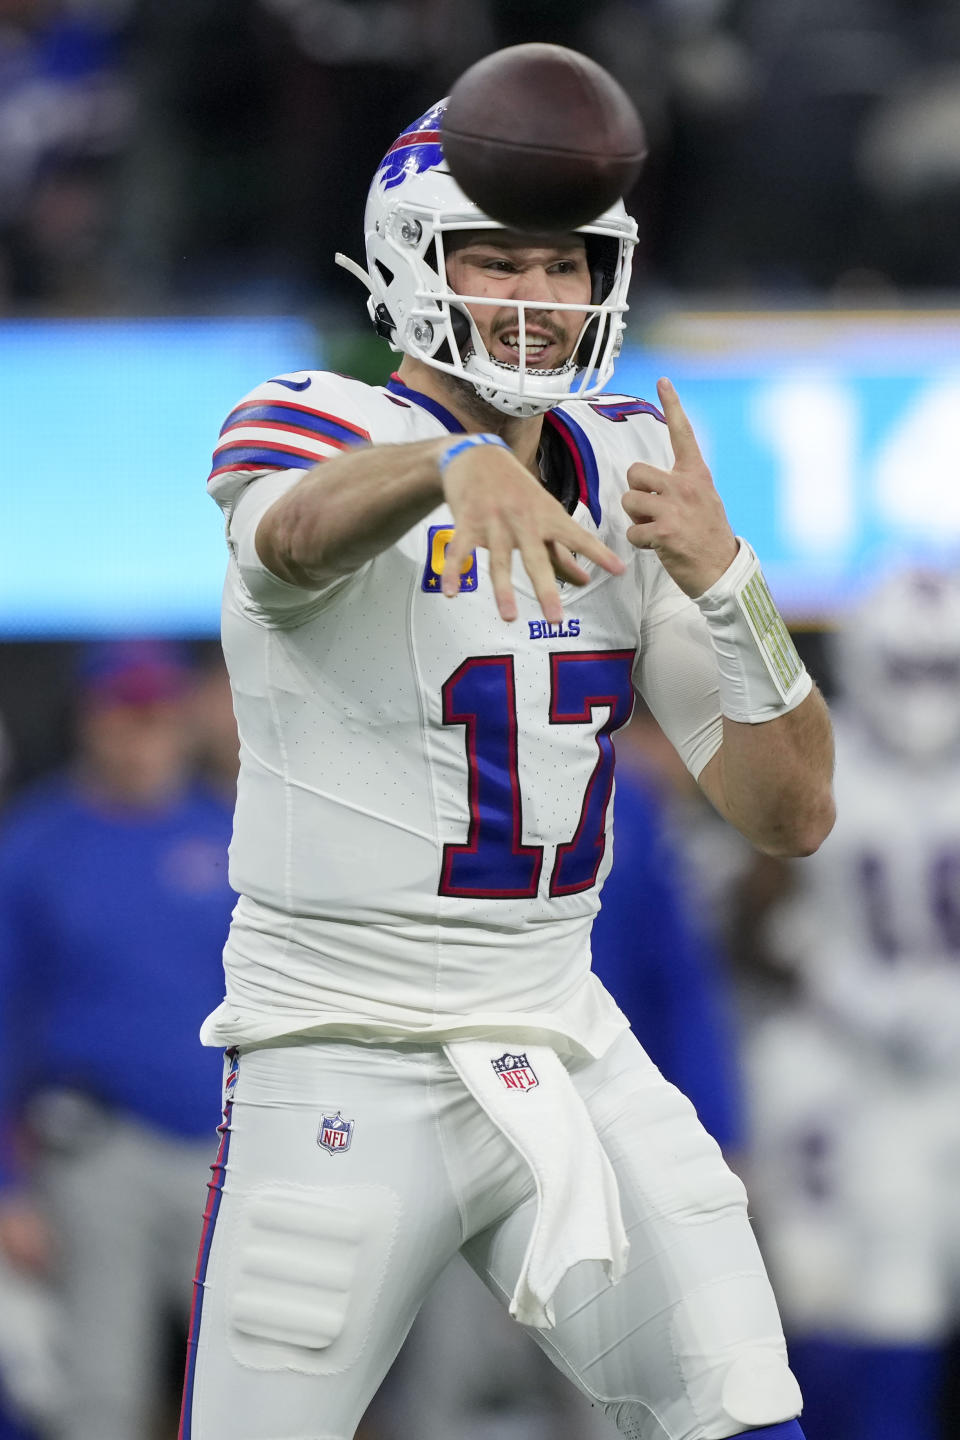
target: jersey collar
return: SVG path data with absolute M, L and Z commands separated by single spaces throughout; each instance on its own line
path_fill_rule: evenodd
M 599 529 L 601 517 L 599 494 L 599 472 L 593 449 L 585 432 L 572 418 L 557 409 L 545 413 L 545 421 L 555 429 L 569 450 L 577 477 L 579 496 Z M 465 428 L 448 409 L 432 398 L 405 385 L 395 371 L 384 388 L 389 393 L 417 405 L 431 413 L 450 433 L 465 433 Z
M 589 439 L 581 426 L 562 410 L 554 409 L 547 412 L 544 417 L 545 423 L 553 428 L 567 447 L 575 469 L 579 491 L 579 498 L 589 511 L 598 529 L 601 521 L 601 513 L 599 493 L 599 472 L 596 458 Z
M 450 433 L 465 433 L 465 427 L 447 408 L 432 398 L 405 385 L 400 379 L 398 374 L 394 372 L 384 388 L 390 393 L 418 405 L 430 413 L 443 424 Z

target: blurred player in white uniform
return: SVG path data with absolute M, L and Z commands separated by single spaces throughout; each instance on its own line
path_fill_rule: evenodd
M 838 825 L 817 855 L 796 866 L 789 897 L 772 917 L 768 939 L 775 955 L 797 973 L 801 998 L 796 1008 L 768 1019 L 752 1042 L 752 1092 L 756 1098 L 756 1167 L 752 1191 L 787 1328 L 810 1407 L 810 1430 L 825 1440 L 931 1440 L 940 1434 L 937 1408 L 941 1346 L 956 1317 L 960 1266 L 960 576 L 910 571 L 891 575 L 848 616 L 836 638 Z
M 458 189 L 442 163 L 442 101 L 395 142 L 374 178 L 365 221 L 370 316 L 403 360 L 385 388 L 315 371 L 276 377 L 249 394 L 225 421 L 209 485 L 226 518 L 229 555 L 222 634 L 238 719 L 242 755 L 230 878 L 241 894 L 225 954 L 227 995 L 202 1037 L 228 1049 L 227 1109 L 202 1240 L 184 1401 L 183 1440 L 349 1440 L 434 1279 L 458 1250 L 580 1388 L 635 1440 L 716 1440 L 754 1430 L 763 1440 L 796 1440 L 801 1399 L 787 1361 L 776 1307 L 747 1218 L 743 1190 L 684 1098 L 661 1078 L 590 969 L 589 931 L 611 855 L 612 731 L 625 723 L 639 689 L 717 807 L 762 848 L 785 855 L 815 850 L 832 824 L 830 724 L 745 543 L 735 538 L 672 386 L 659 387 L 668 421 L 648 402 L 603 394 L 621 338 L 636 226 L 620 205 L 573 235 L 517 236 L 488 220 Z

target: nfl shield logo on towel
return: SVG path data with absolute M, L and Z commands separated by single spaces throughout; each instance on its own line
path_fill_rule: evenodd
M 506 1052 L 501 1056 L 491 1061 L 494 1071 L 500 1078 L 505 1088 L 512 1090 L 526 1091 L 538 1086 L 539 1082 L 533 1069 L 528 1062 L 526 1053 L 514 1054 Z
M 322 1116 L 317 1138 L 318 1145 L 332 1154 L 344 1152 L 350 1148 L 355 1121 L 343 1119 L 338 1111 L 334 1117 Z

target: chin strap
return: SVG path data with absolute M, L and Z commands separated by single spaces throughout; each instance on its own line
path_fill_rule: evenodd
M 392 318 L 383 303 L 374 305 L 373 286 L 368 272 L 356 262 L 342 252 L 335 252 L 335 264 L 348 271 L 364 285 L 368 292 L 367 308 L 378 335 L 388 341 L 395 351 L 399 348 L 394 342 L 395 327 Z

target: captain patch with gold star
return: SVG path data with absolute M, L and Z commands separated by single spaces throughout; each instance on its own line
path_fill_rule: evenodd
M 454 535 L 454 527 L 449 525 L 436 525 L 428 527 L 427 556 L 421 587 L 424 592 L 442 593 L 441 580 L 444 569 L 446 550 Z M 476 591 L 478 582 L 476 551 L 473 551 L 461 566 L 459 585 L 459 593 Z

